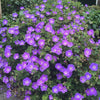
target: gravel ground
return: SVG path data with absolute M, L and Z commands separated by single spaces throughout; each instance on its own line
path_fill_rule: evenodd
M 0 100 L 21 100 L 16 97 L 12 96 L 8 99 L 6 98 L 6 94 L 4 93 L 8 90 L 7 89 L 5 85 L 0 85 Z

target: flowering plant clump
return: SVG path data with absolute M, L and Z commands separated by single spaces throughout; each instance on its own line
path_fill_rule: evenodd
M 86 12 L 77 11 L 77 7 L 73 1 L 69 2 L 59 0 L 55 1 L 49 0 L 43 0 L 40 5 L 36 5 L 32 10 L 23 8 L 18 12 L 14 12 L 9 20 L 4 18 L 1 20 L 0 35 L 0 54 L 3 54 L 0 57 L 0 78 L 6 85 L 8 89 L 6 93 L 6 98 L 10 98 L 12 92 L 24 100 L 83 100 L 97 100 L 100 96 L 100 57 L 99 55 L 100 51 L 100 42 L 94 42 L 95 35 L 94 37 L 95 31 L 92 29 L 88 29 L 87 21 L 83 15 Z

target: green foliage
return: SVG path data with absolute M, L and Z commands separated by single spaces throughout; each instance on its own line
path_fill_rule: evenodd
M 33 8 L 34 6 L 34 5 L 38 4 L 43 0 L 1 0 L 2 8 L 3 15 L 6 15 L 7 17 L 7 15 L 17 11 L 20 11 L 20 7 L 22 6 L 26 8 Z
M 85 10 L 89 12 L 89 15 L 84 14 L 86 13 L 83 14 L 86 15 L 86 20 L 88 25 L 88 29 L 94 29 L 95 31 L 95 38 L 96 36 L 95 40 L 96 42 L 99 38 L 100 40 L 100 7 L 98 6 L 89 6 L 89 7 L 85 9 Z

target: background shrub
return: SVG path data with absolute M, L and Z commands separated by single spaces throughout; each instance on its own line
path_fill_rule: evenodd
M 77 0 L 79 1 L 83 4 L 86 5 L 84 4 L 92 5 L 96 5 L 96 0 L 90 0 L 92 1 L 88 0 Z

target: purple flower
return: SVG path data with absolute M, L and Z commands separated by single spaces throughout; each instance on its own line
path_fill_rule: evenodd
M 75 66 L 72 64 L 68 64 L 68 67 L 67 67 L 70 72 L 71 70 L 71 72 L 75 70 Z
M 50 18 L 49 21 L 50 24 L 54 24 L 55 20 L 52 18 Z
M 75 100 L 74 96 L 73 98 L 72 96 L 71 100 Z
M 2 77 L 1 73 L 0 75 L 0 79 Z
M 28 14 L 25 14 L 26 19 L 27 18 L 30 18 L 31 16 L 31 15 L 27 13 Z
M 92 75 L 88 72 L 86 72 L 85 75 L 86 79 L 89 80 L 90 80 Z
M 44 59 L 40 59 L 38 63 L 40 64 L 38 65 L 44 65 L 42 64 L 46 61 Z
M 23 66 L 23 69 L 27 67 L 27 62 L 25 61 L 23 61 L 21 65 Z
M 39 52 L 37 51 L 39 50 L 35 49 L 33 50 L 32 51 L 33 55 L 35 55 Z
M 35 17 L 34 14 L 31 14 L 30 17 L 32 19 L 36 18 Z
M 89 89 L 89 92 L 90 96 L 95 95 L 93 96 L 97 96 L 97 90 L 93 87 Z
M 42 14 L 40 14 L 40 18 L 44 19 L 42 18 L 44 18 L 44 15 Z
M 62 3 L 62 0 L 57 0 L 57 3 L 60 4 Z
M 17 40 L 15 41 L 15 45 L 17 45 L 21 42 L 18 40 Z
M 12 15 L 13 17 L 17 17 L 19 15 L 17 13 L 13 13 Z
M 66 87 L 67 86 L 64 86 L 61 91 L 63 93 L 67 92 L 68 91 Z
M 8 83 L 6 84 L 7 88 L 11 88 L 11 83 Z
M 9 81 L 12 82 L 16 82 L 14 77 L 12 76 L 10 76 Z
M 44 71 L 49 67 L 47 66 L 43 66 L 43 64 L 40 68 L 41 73 L 42 72 Z
M 30 96 L 25 96 L 24 100 L 31 100 Z
M 61 73 L 57 73 L 59 74 L 56 74 L 58 80 L 61 80 L 62 78 L 62 77 Z
M 71 57 L 73 55 L 72 50 L 67 50 L 65 54 L 67 57 Z
M 13 34 L 15 33 L 15 29 L 13 28 L 9 28 L 8 31 L 8 33 Z
M 81 76 L 80 78 L 80 82 L 83 83 L 87 82 L 86 81 L 86 77 L 85 76 Z
M 75 15 L 75 18 L 78 19 L 80 18 L 80 15 Z
M 42 84 L 41 88 L 40 86 L 41 90 L 42 91 L 47 91 L 48 86 L 46 84 Z
M 76 99 L 74 100 L 81 100 L 85 97 L 80 94 L 80 93 L 76 93 L 74 98 Z
M 46 15 L 50 15 L 51 13 L 50 12 L 46 12 Z
M 13 57 L 15 60 L 19 58 L 19 54 L 17 53 L 15 53 Z
M 4 68 L 4 73 L 9 73 L 11 70 L 11 66 L 8 66 Z
M 39 70 L 38 65 L 34 65 L 33 68 L 33 70 L 38 71 Z
M 24 8 L 25 7 L 20 7 L 20 10 L 23 10 Z
M 39 6 L 35 6 L 36 9 L 39 9 Z
M 0 49 L 1 48 L 4 46 L 0 45 Z
M 39 40 L 41 36 L 42 35 L 36 35 L 35 38 L 35 40 Z
M 65 7 L 65 9 L 68 9 L 70 7 Z
M 44 11 L 44 8 L 41 8 L 40 10 L 41 12 Z
M 31 96 L 31 91 L 30 90 L 26 90 L 25 93 L 25 95 L 30 94 Z
M 4 52 L 5 57 L 8 58 L 11 56 L 11 52 L 8 50 Z
M 67 46 L 70 47 L 72 47 L 74 44 L 72 42 L 68 42 Z
M 37 22 L 37 17 L 36 17 L 32 19 L 32 22 L 35 23 Z
M 24 45 L 25 43 L 22 39 L 20 42 L 19 40 L 19 45 Z
M 58 55 L 60 55 L 62 52 L 62 48 L 58 48 L 60 47 L 58 46 L 55 45 L 55 46 L 51 48 L 51 52 L 56 53 Z
M 70 78 L 72 74 L 72 72 L 71 72 L 67 69 L 65 68 L 63 72 L 64 76 L 67 76 L 65 77 Z
M 38 42 L 38 45 L 42 47 L 45 45 L 45 40 L 44 39 L 40 39 Z
M 63 5 L 60 4 L 55 7 L 59 9 L 59 10 L 63 9 Z
M 3 81 L 6 85 L 9 81 L 7 76 L 6 76 L 3 77 Z
M 56 63 L 55 68 L 58 70 L 60 70 L 62 67 L 61 63 Z
M 57 94 L 59 91 L 57 86 L 53 86 L 55 87 L 52 87 L 52 92 Z
M 70 20 L 71 20 L 71 16 L 67 16 L 67 19 Z
M 55 56 L 53 56 L 53 60 L 56 62 L 57 61 L 57 57 Z
M 5 50 L 11 50 L 12 49 L 11 45 L 6 45 Z
M 44 82 L 48 81 L 48 76 L 44 74 L 43 74 L 40 79 Z
M 53 96 L 51 95 L 49 95 L 49 100 L 53 100 Z
M 63 85 L 61 84 L 57 84 L 58 90 L 60 93 L 62 91 L 63 87 Z
M 4 37 L 6 36 L 6 33 L 2 33 L 1 36 Z
M 72 14 L 75 14 L 76 12 L 76 10 L 72 11 Z
M 14 36 L 18 35 L 19 34 L 19 30 L 15 30 L 14 32 Z
M 43 0 L 44 3 L 48 2 L 46 1 L 48 0 Z
M 85 92 L 87 96 L 90 96 L 90 92 L 88 91 L 91 89 L 86 89 Z
M 45 83 L 44 82 L 42 79 L 38 79 L 37 81 L 37 85 L 40 86 L 41 86 Z
M 54 42 L 58 42 L 59 38 L 60 37 L 57 37 L 56 35 L 52 37 L 52 41 Z
M 91 53 L 92 50 L 88 48 L 85 48 L 84 53 L 85 56 L 88 57 L 92 54 Z
M 67 46 L 68 45 L 68 41 L 66 40 L 62 40 L 62 45 Z
M 100 80 L 100 75 L 98 77 Z
M 23 55 L 22 56 L 24 60 L 25 58 L 25 60 L 30 58 L 30 54 L 26 52 L 25 51 Z
M 28 26 L 28 31 L 33 32 L 34 30 L 34 29 L 31 25 L 29 28 Z
M 45 62 L 41 65 L 47 68 L 49 67 L 49 62 L 45 61 L 43 61 Z
M 35 43 L 34 39 L 33 38 L 29 38 L 27 41 L 28 44 L 30 45 L 34 45 Z
M 63 20 L 65 19 L 62 17 L 57 18 L 62 21 Z
M 31 56 L 30 60 L 31 58 L 31 61 L 36 62 L 37 62 L 38 58 L 37 56 Z
M 92 29 L 91 29 L 86 33 L 89 35 L 93 35 L 94 34 L 94 30 Z
M 86 14 L 89 14 L 88 10 L 87 12 L 86 10 Z
M 25 86 L 29 86 L 31 83 L 31 79 L 27 77 L 23 79 L 23 85 Z
M 39 28 L 35 28 L 36 33 L 40 33 L 41 31 L 41 29 Z
M 25 69 L 30 72 L 32 72 L 32 71 L 34 68 L 34 64 L 33 63 L 29 63 Z
M 45 29 L 47 32 L 52 32 L 53 28 L 52 28 L 51 24 L 46 24 Z
M 3 21 L 3 25 L 7 25 L 8 21 L 9 20 L 4 19 Z
M 25 39 L 26 41 L 31 38 L 32 35 L 30 33 L 26 33 L 28 34 L 25 34 Z
M 85 7 L 88 7 L 87 3 L 86 5 L 85 3 Z
M 40 87 L 37 85 L 37 82 L 33 82 L 32 84 L 32 88 L 36 90 L 36 89 Z
M 18 71 L 24 70 L 23 69 L 23 68 L 22 64 L 17 64 L 16 69 Z
M 98 64 L 94 63 L 91 63 L 89 67 L 92 71 L 97 71 L 98 69 Z
M 42 7 L 40 8 L 45 8 L 45 5 L 43 4 L 39 5 Z
M 38 11 L 36 11 L 36 15 L 40 15 L 41 13 Z
M 66 30 L 62 32 L 64 36 L 65 34 L 65 36 L 69 35 L 69 32 L 71 31 L 68 30 Z
M 3 38 L 2 40 L 2 44 L 3 43 L 7 41 L 7 38 Z
M 45 58 L 47 61 L 51 61 L 52 59 L 52 55 L 50 54 L 46 54 Z
M 6 93 L 6 97 L 9 98 L 10 98 L 12 94 L 11 95 L 11 90 L 7 90 Z

